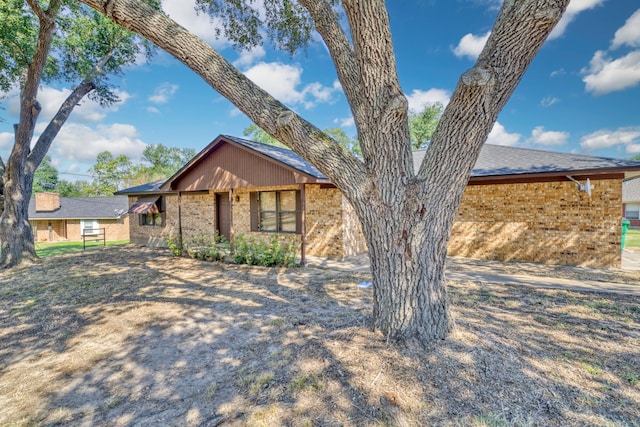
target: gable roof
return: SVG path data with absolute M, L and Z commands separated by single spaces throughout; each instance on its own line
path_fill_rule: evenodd
M 556 175 L 586 173 L 622 172 L 632 170 L 640 170 L 640 162 L 609 158 L 547 151 L 534 149 L 485 144 L 482 149 L 478 159 L 471 174 L 471 178 L 500 177 L 513 177 L 525 175 Z M 425 156 L 426 150 L 414 151 L 414 164 L 416 171 Z
M 637 177 L 623 181 L 622 190 L 622 199 L 623 203 L 640 202 L 640 177 Z
M 315 178 L 320 179 L 329 179 L 313 166 L 297 154 L 291 150 L 262 143 L 260 143 L 244 139 L 227 135 L 221 135 L 226 139 L 237 143 L 249 149 L 257 152 Z
M 188 177 L 192 172 L 202 165 L 226 170 L 226 178 L 238 172 L 255 176 L 256 170 L 247 170 L 245 166 L 272 169 L 269 173 L 273 173 L 274 167 L 280 171 L 285 171 L 297 182 L 310 182 L 329 183 L 328 178 L 301 157 L 289 149 L 273 146 L 227 135 L 220 135 L 215 139 L 182 168 L 160 186 L 160 191 L 172 191 L 176 188 L 181 179 L 191 180 L 194 176 Z M 254 157 L 247 157 L 247 161 L 253 161 L 259 162 L 252 165 L 246 162 L 241 166 L 231 160 L 227 151 L 231 146 L 235 153 L 246 153 Z M 206 164 L 212 160 L 211 155 L 217 151 L 223 153 L 219 156 L 224 164 Z M 209 170 L 204 172 L 206 178 L 215 180 L 216 173 Z M 236 175 L 236 184 L 247 185 L 247 181 Z M 203 176 L 199 177 L 200 185 L 204 185 L 205 181 L 200 180 Z
M 128 208 L 128 196 L 114 196 L 110 197 L 60 197 L 60 208 L 54 211 L 40 212 L 35 212 L 35 198 L 31 197 L 28 214 L 29 219 L 35 220 L 46 219 L 117 219 L 127 212 Z
M 470 183 L 476 183 L 496 181 L 530 181 L 555 179 L 569 175 L 605 175 L 622 177 L 630 172 L 640 173 L 640 162 L 611 158 L 556 152 L 534 149 L 485 144 L 471 174 Z M 297 154 L 290 150 L 227 135 L 220 135 L 170 178 L 163 183 L 157 182 L 122 190 L 115 194 L 130 194 L 128 195 L 171 192 L 175 189 L 171 186 L 202 162 L 222 145 L 230 144 L 293 171 L 300 173 L 316 182 L 330 183 L 327 177 Z M 414 166 L 417 170 L 425 156 L 426 150 L 413 151 Z

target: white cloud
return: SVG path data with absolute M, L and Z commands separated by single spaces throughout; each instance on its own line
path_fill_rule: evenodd
M 157 104 L 164 104 L 168 102 L 171 96 L 172 96 L 176 93 L 178 89 L 178 85 L 172 84 L 167 82 L 163 83 L 155 89 L 153 94 L 147 99 L 151 102 Z
M 7 149 L 13 146 L 14 142 L 14 135 L 13 133 L 5 132 L 0 132 L 0 149 Z M 6 157 L 4 160 L 6 161 Z
M 109 112 L 117 111 L 131 96 L 129 93 L 115 89 L 114 92 L 120 99 L 120 103 L 119 101 L 108 107 L 103 107 L 98 103 L 86 97 L 75 108 L 69 120 L 91 122 L 98 122 L 104 119 Z M 38 118 L 40 124 L 49 122 L 72 91 L 68 89 L 57 89 L 45 86 L 39 90 L 38 96 L 38 100 L 42 106 L 42 110 Z M 8 105 L 7 112 L 12 115 L 19 116 L 20 103 L 19 94 L 16 94 L 8 99 Z
M 222 37 L 216 38 L 215 28 L 222 28 L 219 22 L 211 19 L 209 15 L 196 13 L 195 8 L 195 0 L 162 0 L 162 8 L 171 18 L 194 34 L 200 37 L 213 47 L 220 49 L 225 47 L 229 44 L 227 40 Z
M 330 103 L 333 99 L 333 94 L 339 89 L 339 85 L 336 86 L 335 81 L 332 87 L 328 87 L 316 82 L 308 84 L 300 89 L 302 78 L 303 69 L 298 66 L 291 65 L 274 62 L 270 63 L 262 62 L 257 64 L 245 71 L 246 76 L 263 89 L 282 102 L 294 105 L 301 104 L 308 110 L 319 103 Z
M 108 151 L 115 155 L 125 154 L 135 161 L 139 159 L 146 145 L 139 137 L 136 129 L 133 125 L 125 124 L 99 125 L 94 128 L 85 125 L 74 123 L 69 123 L 62 128 L 52 148 L 53 153 L 64 161 L 85 162 L 91 164 L 95 161 L 97 154 L 103 151 Z
M 552 71 L 550 74 L 551 77 L 554 77 L 564 75 L 566 74 L 566 71 L 563 69 L 565 68 L 560 68 L 560 69 Z
M 488 137 L 486 143 L 491 144 L 507 146 L 513 146 L 517 145 L 520 141 L 521 135 L 517 133 L 508 133 L 504 127 L 498 122 L 496 122 L 493 127 L 493 128 Z
M 640 8 L 636 12 L 629 17 L 623 26 L 616 31 L 613 41 L 611 43 L 611 48 L 615 49 L 624 45 L 632 47 L 640 47 Z
M 571 0 L 563 16 L 551 33 L 548 38 L 551 40 L 559 37 L 563 35 L 567 27 L 575 18 L 581 12 L 592 9 L 604 3 L 605 0 Z
M 345 118 L 337 118 L 333 120 L 334 123 L 339 125 L 341 127 L 351 127 L 355 126 L 355 122 L 353 117 L 349 117 Z
M 436 103 L 440 103 L 445 107 L 448 103 L 451 95 L 449 91 L 441 89 L 432 89 L 434 88 L 424 91 L 415 88 L 410 95 L 407 95 L 409 110 L 412 111 L 421 111 L 425 106 L 432 105 Z
M 587 151 L 591 151 L 619 146 L 624 146 L 627 153 L 635 152 L 636 145 L 640 143 L 640 128 L 634 127 L 636 128 L 622 128 L 615 130 L 603 129 L 582 137 L 580 143 L 581 148 Z
M 638 144 L 628 144 L 626 147 L 626 153 L 629 154 L 634 155 L 640 153 L 640 143 Z
M 559 98 L 555 97 L 545 97 L 540 101 L 540 105 L 543 107 L 549 107 L 559 102 L 560 100 Z
M 554 146 L 559 146 L 563 145 L 567 143 L 570 135 L 568 132 L 558 131 L 545 131 L 543 126 L 538 126 L 533 129 L 530 137 L 528 141 L 534 144 L 547 147 Z
M 146 108 L 147 112 L 154 114 L 160 114 L 160 110 L 158 108 L 151 106 L 150 106 Z
M 257 46 L 249 50 L 245 50 L 241 52 L 239 58 L 234 61 L 233 65 L 239 68 L 247 67 L 253 64 L 258 60 L 262 58 L 266 55 L 265 49 L 261 46 Z
M 470 33 L 462 37 L 457 46 L 453 49 L 453 53 L 458 57 L 467 57 L 470 59 L 474 60 L 478 57 L 485 45 L 489 37 L 491 32 L 490 31 L 482 35 L 477 36 Z
M 583 80 L 585 82 L 587 91 L 592 92 L 596 95 L 600 95 L 629 88 L 637 85 L 640 81 L 640 50 L 636 50 L 618 59 L 610 59 L 605 51 L 597 51 L 591 61 L 588 69 L 583 69 L 582 72 L 586 74 Z

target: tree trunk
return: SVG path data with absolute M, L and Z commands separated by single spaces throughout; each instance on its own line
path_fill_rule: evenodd
M 374 319 L 375 327 L 382 331 L 388 341 L 409 344 L 422 344 L 446 338 L 453 325 L 450 315 L 444 269 L 446 253 L 445 236 L 436 237 L 432 235 L 433 228 L 428 229 L 415 221 L 415 216 L 400 215 L 397 219 L 372 217 L 364 228 L 369 230 L 367 239 L 373 279 L 374 299 Z M 392 220 L 395 227 L 386 227 Z
M 362 224 L 370 255 L 373 276 L 375 324 L 390 341 L 428 343 L 445 337 L 453 324 L 449 313 L 444 273 L 447 246 L 453 221 L 472 168 L 497 117 L 547 36 L 560 18 L 570 0 L 504 0 L 490 37 L 475 66 L 463 74 L 434 134 L 422 164 L 416 174 L 412 161 L 408 124 L 407 101 L 398 81 L 389 21 L 384 0 L 341 0 L 349 22 L 350 37 L 343 30 L 330 2 L 323 0 L 299 0 L 310 14 L 334 61 L 338 75 L 353 114 L 362 150 L 362 160 L 344 150 L 334 141 L 255 85 L 206 43 L 180 26 L 164 14 L 137 0 L 80 0 L 126 28 L 144 36 L 188 66 L 262 128 L 315 166 L 333 182 L 351 202 Z
M 4 201 L 4 210 L 0 218 L 0 264 L 5 268 L 14 266 L 24 262 L 35 262 L 38 258 L 36 253 L 33 233 L 28 218 L 28 211 L 30 196 L 32 190 L 33 174 L 29 175 L 13 172 L 14 169 L 8 169 L 5 174 Z
M 94 82 L 82 81 L 72 92 L 63 103 L 60 108 L 38 139 L 32 152 L 29 148 L 39 110 L 39 106 L 35 100 L 31 102 L 23 95 L 21 99 L 22 108 L 27 119 L 27 125 L 23 125 L 21 116 L 21 124 L 16 126 L 15 143 L 4 172 L 4 209 L 0 216 L 0 265 L 5 268 L 10 268 L 23 262 L 35 262 L 38 258 L 35 249 L 34 236 L 28 218 L 28 208 L 32 191 L 34 174 L 59 131 L 81 99 L 95 88 Z M 21 127 L 27 130 L 20 132 Z

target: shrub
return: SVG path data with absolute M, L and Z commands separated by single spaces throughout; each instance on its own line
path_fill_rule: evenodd
M 229 246 L 225 238 L 216 231 L 213 237 L 202 234 L 197 235 L 191 238 L 184 243 L 184 252 L 193 258 L 204 260 L 213 261 L 223 260 L 229 252 Z
M 171 236 L 169 237 L 168 237 L 166 242 L 167 242 L 168 247 L 173 255 L 177 257 L 177 256 L 181 256 L 183 253 L 183 249 L 182 240 L 180 236 L 176 236 L 176 237 Z
M 234 247 L 233 258 L 235 262 L 241 264 L 258 265 L 267 267 L 276 266 L 291 267 L 295 265 L 295 243 L 292 239 L 285 242 L 280 241 L 277 236 L 273 236 L 270 240 L 258 239 L 251 237 L 247 238 L 246 236 L 240 234 L 234 237 L 233 245 Z

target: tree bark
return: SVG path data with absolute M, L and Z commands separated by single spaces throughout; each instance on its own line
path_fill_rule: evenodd
M 500 112 L 542 44 L 565 10 L 569 0 L 505 0 L 486 46 L 474 67 L 462 76 L 435 132 L 422 164 L 416 174 L 412 161 L 408 124 L 407 101 L 399 84 L 387 11 L 383 0 L 342 0 L 351 33 L 350 42 L 326 0 L 299 0 L 312 17 L 331 54 L 355 120 L 363 155 L 361 160 L 342 149 L 338 144 L 251 82 L 208 45 L 163 14 L 136 0 L 80 0 L 126 28 L 150 40 L 188 66 L 262 128 L 313 164 L 333 182 L 351 202 L 362 224 L 372 266 L 374 290 L 374 322 L 390 341 L 424 345 L 446 337 L 453 324 L 449 313 L 444 268 L 451 227 L 467 181 L 483 144 Z

